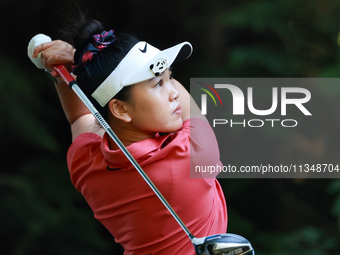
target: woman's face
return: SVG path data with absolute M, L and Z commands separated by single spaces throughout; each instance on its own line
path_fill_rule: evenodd
M 171 77 L 171 70 L 167 70 L 159 76 L 149 80 L 136 84 L 132 89 L 130 102 L 128 106 L 128 113 L 131 118 L 131 124 L 133 128 L 143 132 L 156 132 L 169 133 L 174 132 L 180 129 L 182 125 L 181 110 L 181 106 L 178 100 L 180 95 L 176 88 L 179 84 L 176 80 Z

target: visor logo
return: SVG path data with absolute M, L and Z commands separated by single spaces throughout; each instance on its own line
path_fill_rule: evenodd
M 146 42 L 143 50 L 139 48 L 139 49 L 142 53 L 146 53 L 147 49 L 147 44 Z

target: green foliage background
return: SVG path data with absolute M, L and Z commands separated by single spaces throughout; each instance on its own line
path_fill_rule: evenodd
M 26 48 L 31 37 L 38 33 L 44 33 L 58 39 L 58 30 L 64 27 L 67 14 L 74 14 L 74 1 L 13 0 L 0 2 L 2 33 L 0 53 L 0 111 L 1 133 L 0 212 L 0 254 L 26 255 L 31 254 L 80 254 L 84 255 L 111 254 L 122 254 L 121 248 L 101 225 L 94 220 L 92 213 L 82 197 L 73 187 L 69 179 L 66 163 L 66 152 L 71 140 L 69 128 L 60 106 L 53 86 L 40 70 L 36 69 L 27 57 Z M 163 2 L 151 0 L 103 1 L 85 1 L 81 4 L 89 7 L 96 18 L 102 21 L 107 29 L 114 29 L 119 32 L 133 32 L 141 39 L 163 48 L 187 39 L 194 45 L 194 53 L 191 58 L 175 67 L 174 74 L 188 88 L 190 77 L 338 77 L 340 72 L 339 32 L 340 28 L 340 0 L 275 0 L 269 1 L 249 0 L 233 1 L 211 0 L 195 0 Z M 228 231 L 242 235 L 251 241 L 258 255 L 285 255 L 306 254 L 311 255 L 340 254 L 340 179 L 220 179 L 228 203 L 229 223 Z M 340 108 L 339 89 L 330 90 L 321 86 L 318 91 L 330 103 L 331 115 L 338 128 L 340 121 L 338 114 Z M 326 151 L 339 155 L 340 146 L 338 134 L 330 134 L 332 145 L 328 142 L 314 143 L 313 137 L 306 138 L 309 146 L 326 146 Z M 268 134 L 268 139 L 263 141 L 263 153 L 271 149 L 270 141 L 281 134 Z M 322 123 L 314 129 L 323 128 Z

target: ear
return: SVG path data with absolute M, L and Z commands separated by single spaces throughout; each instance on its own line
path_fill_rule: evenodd
M 132 119 L 127 110 L 127 103 L 117 99 L 112 99 L 109 103 L 109 105 L 108 106 L 110 111 L 114 117 L 121 120 L 125 122 L 130 122 Z

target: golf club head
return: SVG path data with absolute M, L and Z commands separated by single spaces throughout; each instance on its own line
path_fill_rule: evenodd
M 200 238 L 193 238 L 192 243 L 194 244 L 195 250 L 197 255 L 256 255 L 249 241 L 243 237 L 235 234 L 226 233 L 228 234 L 221 234 Z

